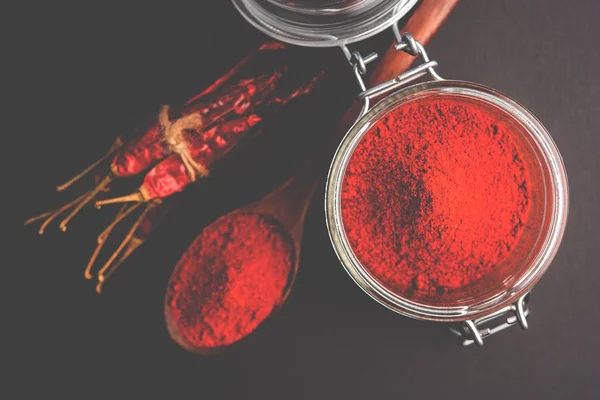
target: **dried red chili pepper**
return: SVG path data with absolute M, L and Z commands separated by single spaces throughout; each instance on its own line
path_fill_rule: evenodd
M 353 251 L 365 268 L 388 288 L 408 298 L 431 302 L 441 302 L 475 294 L 469 291 L 500 268 L 514 268 L 515 263 L 502 264 L 515 250 L 526 226 L 531 207 L 530 174 L 521 154 L 522 150 L 515 139 L 520 129 L 502 112 L 480 102 L 447 95 L 426 97 L 408 102 L 389 112 L 366 133 L 351 156 L 343 181 L 341 204 L 344 229 Z
M 284 72 L 287 70 L 287 48 L 279 42 L 267 42 L 240 61 L 233 68 L 202 92 L 186 102 L 182 107 L 168 109 L 168 119 L 180 119 L 191 114 L 197 115 L 204 130 L 231 119 L 237 119 L 244 115 L 253 107 L 257 107 L 266 99 L 270 98 Z M 107 153 L 79 174 L 64 184 L 57 186 L 57 191 L 64 191 L 81 178 L 98 167 L 114 153 L 116 153 L 109 167 L 110 172 L 103 177 L 94 189 L 56 210 L 28 220 L 26 224 L 45 218 L 38 233 L 43 234 L 46 227 L 59 215 L 72 208 L 72 210 L 59 225 L 62 230 L 66 230 L 68 222 L 88 203 L 101 193 L 105 192 L 113 179 L 133 176 L 149 168 L 169 155 L 174 149 L 164 137 L 164 127 L 159 123 L 155 123 L 125 146 L 122 138 L 118 137 Z M 185 132 L 186 138 L 180 138 L 188 140 L 187 135 L 194 132 Z
M 137 246 L 131 247 L 141 226 L 147 221 L 160 205 L 160 200 L 182 190 L 199 176 L 207 175 L 209 167 L 247 139 L 255 136 L 263 130 L 258 123 L 292 100 L 311 91 L 320 76 L 287 74 L 287 52 L 282 43 L 267 42 L 208 88 L 177 109 L 164 105 L 159 116 L 159 122 L 118 152 L 110 166 L 111 173 L 100 180 L 96 187 L 58 209 L 28 220 L 26 224 L 45 218 L 40 229 L 40 235 L 51 221 L 72 207 L 71 213 L 59 224 L 65 231 L 67 222 L 87 203 L 102 192 L 106 192 L 113 177 L 124 177 L 134 175 L 159 162 L 144 178 L 144 196 L 134 200 L 151 201 L 143 208 L 138 209 L 139 203 L 121 209 L 114 220 L 98 238 L 98 245 L 85 272 L 86 279 L 92 278 L 91 267 L 107 238 L 117 224 L 135 212 L 140 212 L 122 243 L 100 271 L 98 291 L 106 278 Z M 123 145 L 122 140 L 118 139 L 107 154 L 72 180 L 58 187 L 59 191 L 64 190 L 82 176 L 91 171 Z M 121 251 L 125 256 L 116 260 Z M 285 84 L 280 83 L 285 76 Z M 108 202 L 123 200 L 119 198 Z
M 257 105 L 267 96 L 269 91 L 274 89 L 273 82 L 281 76 L 281 71 L 286 69 L 286 57 L 285 46 L 279 42 L 266 42 L 241 60 L 229 71 L 203 91 L 184 103 L 183 109 L 179 111 L 179 117 L 194 113 L 200 113 L 203 117 L 204 126 L 208 127 L 229 114 L 239 116 L 252 105 Z M 110 167 L 112 173 L 117 177 L 127 177 L 135 175 L 149 168 L 155 163 L 168 155 L 169 149 L 165 141 L 159 123 L 155 123 L 137 139 L 132 141 L 114 157 Z M 264 76 L 256 78 L 256 71 L 262 71 Z M 274 70 L 265 80 L 268 74 L 264 74 L 264 70 Z M 267 80 L 267 84 L 262 81 Z
M 247 136 L 254 136 L 259 130 L 256 125 L 264 119 L 259 114 L 252 114 L 246 117 L 232 121 L 224 122 L 198 134 L 189 142 L 189 152 L 184 158 L 182 153 L 171 155 L 158 164 L 148 172 L 141 187 L 132 194 L 120 197 L 98 201 L 97 205 L 126 202 L 145 202 L 153 199 L 166 197 L 183 190 L 195 180 L 195 174 L 205 176 L 214 162 L 222 158 Z M 265 103 L 263 107 L 255 107 L 256 112 L 265 115 L 271 115 L 276 109 L 288 103 L 299 96 L 307 94 L 313 89 L 323 74 L 321 73 L 311 79 L 301 87 L 283 95 L 274 97 Z M 185 165 L 187 157 L 193 165 Z
M 166 299 L 167 324 L 172 337 L 183 347 L 195 351 L 206 352 L 239 341 L 254 331 L 282 301 L 285 288 L 290 278 L 295 260 L 295 248 L 292 238 L 276 219 L 262 214 L 242 212 L 224 216 L 207 227 L 182 256 L 172 275 Z
M 282 74 L 286 69 L 285 65 L 280 65 L 272 74 L 266 74 L 250 79 L 241 79 L 234 84 L 217 92 L 218 96 L 212 100 L 201 97 L 192 102 L 188 101 L 183 108 L 175 112 L 169 108 L 167 116 L 169 120 L 176 120 L 193 114 L 198 115 L 196 127 L 191 128 L 189 136 L 193 137 L 199 132 L 210 128 L 224 120 L 244 115 L 250 108 L 259 106 L 275 89 Z M 138 142 L 133 143 L 118 154 L 114 159 L 111 165 L 111 171 L 115 177 L 129 177 L 144 171 L 171 153 L 173 149 L 165 139 L 164 126 L 158 123 L 150 128 Z M 201 99 L 205 101 L 198 102 Z

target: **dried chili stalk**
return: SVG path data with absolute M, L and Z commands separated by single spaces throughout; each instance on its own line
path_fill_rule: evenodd
M 104 263 L 97 273 L 97 279 L 96 292 L 100 294 L 104 283 L 124 261 L 146 241 L 156 229 L 170 209 L 173 205 L 174 200 L 171 198 L 164 200 L 155 200 L 148 205 L 133 224 L 118 247 Z M 117 215 L 117 217 L 101 234 L 98 238 L 97 246 L 89 261 L 85 271 L 85 276 L 89 279 L 93 278 L 91 271 L 94 264 L 107 239 L 116 225 L 119 221 L 119 217 L 126 217 L 127 210 L 136 209 L 132 207 L 128 208 L 123 206 Z

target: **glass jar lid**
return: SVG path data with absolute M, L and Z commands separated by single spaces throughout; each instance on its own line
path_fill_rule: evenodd
M 232 0 L 239 12 L 254 26 L 266 34 L 281 41 L 303 46 L 316 47 L 329 47 L 356 42 L 376 34 L 390 26 L 405 15 L 418 1 L 416 0 L 262 0 Z

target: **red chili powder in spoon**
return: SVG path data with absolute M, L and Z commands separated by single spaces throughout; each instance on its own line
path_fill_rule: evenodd
M 178 343 L 187 348 L 206 349 L 229 345 L 249 335 L 267 318 L 281 301 L 295 261 L 295 249 L 292 239 L 284 228 L 273 218 L 259 213 L 231 213 L 217 220 L 206 228 L 184 254 L 172 274 L 166 300 L 167 319 L 171 334 Z
M 344 176 L 341 197 L 341 212 L 347 238 L 355 254 L 365 268 L 386 287 L 407 298 L 426 301 L 447 300 L 460 290 L 461 296 L 479 294 L 469 292 L 469 285 L 484 279 L 508 257 L 520 239 L 530 212 L 530 189 L 529 174 L 514 137 L 519 128 L 508 115 L 479 101 L 452 95 L 426 97 L 410 101 L 389 112 L 370 129 L 361 140 L 351 157 Z

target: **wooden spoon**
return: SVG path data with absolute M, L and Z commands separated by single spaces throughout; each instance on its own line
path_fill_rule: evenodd
M 254 203 L 231 212 L 221 217 L 211 224 L 218 224 L 236 214 L 258 214 L 278 221 L 279 225 L 284 229 L 293 243 L 294 251 L 293 264 L 281 297 L 273 309 L 271 315 L 279 310 L 289 295 L 296 277 L 300 259 L 300 253 L 305 216 L 315 190 L 319 181 L 318 176 L 319 171 L 312 162 L 306 169 L 295 175 L 282 185 L 258 201 Z M 187 350 L 205 355 L 217 353 L 230 346 L 212 347 L 199 347 L 192 344 L 186 339 L 181 334 L 171 314 L 168 297 L 165 303 L 165 315 L 168 329 L 171 336 L 178 344 Z M 172 275 L 171 280 L 178 273 L 177 268 Z
M 319 159 L 309 162 L 308 166 L 281 186 L 254 203 L 236 210 L 217 220 L 213 224 L 236 213 L 257 213 L 276 219 L 287 232 L 293 241 L 295 254 L 294 263 L 287 283 L 280 300 L 273 310 L 271 316 L 281 308 L 291 291 L 298 270 L 305 218 L 307 210 L 320 178 L 321 157 Z M 424 0 L 407 23 L 405 30 L 409 32 L 424 45 L 431 37 L 458 1 L 454 0 L 442 2 L 434 0 Z M 397 51 L 392 47 L 381 61 L 369 80 L 370 84 L 377 84 L 393 78 L 408 69 L 414 58 L 401 51 Z M 180 334 L 170 312 L 168 303 L 165 301 L 165 316 L 168 329 L 171 336 L 179 345 L 190 351 L 202 354 L 214 354 L 234 345 L 206 348 L 193 346 Z M 352 125 L 360 109 L 360 105 L 354 105 L 344 117 L 339 131 L 344 132 Z M 320 152 L 322 156 L 328 152 Z M 338 135 L 331 135 L 332 139 Z

